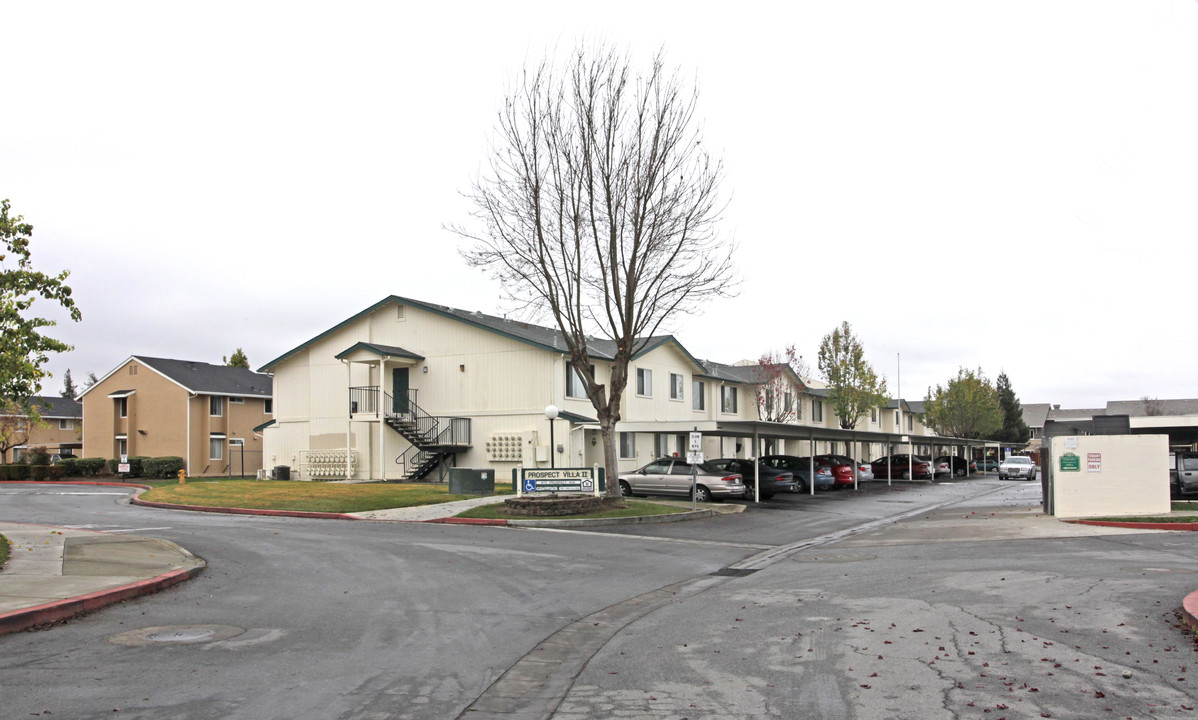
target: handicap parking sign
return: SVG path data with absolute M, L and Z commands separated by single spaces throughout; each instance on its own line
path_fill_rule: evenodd
M 526 478 L 524 484 L 524 492 L 536 492 L 536 480 L 533 478 Z

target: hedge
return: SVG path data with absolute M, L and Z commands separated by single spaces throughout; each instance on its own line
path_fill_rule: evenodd
M 0 465 L 0 480 L 60 480 L 66 476 L 65 469 L 59 465 L 35 465 L 12 464 L 8 465 Z
M 144 456 L 128 456 L 129 472 L 122 474 L 128 477 L 141 477 L 143 474 L 143 463 L 147 458 Z M 118 467 L 120 463 L 119 459 L 108 459 L 107 463 L 109 471 L 115 474 L 119 472 Z
M 183 458 L 176 456 L 166 456 L 154 458 L 145 458 L 142 462 L 142 469 L 145 477 L 169 479 L 177 476 L 178 472 L 184 468 L 184 463 Z

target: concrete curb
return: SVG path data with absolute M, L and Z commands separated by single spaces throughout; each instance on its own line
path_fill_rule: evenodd
M 158 592 L 191 578 L 203 571 L 207 564 L 200 558 L 195 558 L 204 564 L 195 567 L 176 570 L 159 576 L 121 586 L 18 610 L 0 613 L 0 635 L 21 631 L 38 626 L 58 622 L 86 614 L 119 602 Z M 174 545 L 188 556 L 196 557 L 184 549 Z
M 1159 530 L 1198 531 L 1198 523 L 1164 523 L 1142 522 L 1105 521 L 1095 520 L 1066 520 L 1063 522 L 1104 527 L 1111 527 L 1132 529 Z
M 1185 597 L 1181 609 L 1181 617 L 1184 624 L 1193 632 L 1198 634 L 1198 589 Z
M 280 517 L 291 517 L 315 519 L 359 520 L 362 519 L 351 515 L 338 513 L 307 511 L 294 511 L 208 506 L 183 505 L 140 500 L 140 492 L 129 500 L 133 504 L 141 506 L 165 509 L 243 515 L 256 515 Z
M 582 519 L 569 519 L 553 520 L 549 519 L 511 520 L 505 522 L 511 527 L 552 528 L 571 528 L 613 526 L 669 523 L 714 516 L 718 512 L 708 509 L 689 512 L 618 518 Z

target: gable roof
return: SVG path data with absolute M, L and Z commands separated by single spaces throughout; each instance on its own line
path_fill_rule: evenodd
M 1150 401 L 1140 400 L 1126 401 L 1108 401 L 1104 414 L 1111 415 L 1127 415 L 1135 417 L 1141 417 L 1153 415 L 1168 416 L 1181 416 L 1198 414 L 1198 399 L 1154 399 Z M 1149 414 L 1148 401 L 1153 404 L 1153 412 Z
M 407 305 L 527 344 L 555 353 L 564 354 L 569 350 L 560 330 L 495 316 L 420 301 L 395 295 L 391 295 L 268 362 L 259 368 L 259 372 L 267 372 L 276 365 L 297 352 L 390 304 Z M 591 359 L 609 361 L 615 359 L 616 343 L 612 340 L 587 336 L 588 353 Z M 662 335 L 637 340 L 644 345 L 632 358 L 638 358 L 664 343 L 673 342 L 683 354 L 699 368 L 704 367 L 671 335 Z M 405 356 L 420 358 L 417 354 L 404 350 Z M 365 343 L 359 343 L 353 347 L 371 346 Z
M 417 354 L 396 346 L 392 346 L 363 342 L 358 342 L 335 356 L 336 359 L 341 359 L 350 355 L 360 349 L 373 353 L 382 357 L 401 357 L 419 360 L 424 360 L 423 356 Z
M 55 419 L 61 418 L 82 419 L 82 404 L 73 398 L 64 398 L 56 396 L 36 396 L 30 399 L 30 404 L 35 405 L 39 415 L 43 418 Z M 12 415 L 12 413 L 4 411 L 3 415 Z M 24 412 L 19 414 L 23 416 Z
M 136 360 L 194 394 L 257 397 L 272 397 L 272 377 L 244 368 L 232 367 L 201 362 L 133 355 L 123 362 L 82 393 L 80 398 L 98 386 L 111 375 L 131 361 Z
M 1025 404 L 1021 403 L 1022 417 L 1025 424 L 1030 428 L 1043 428 L 1052 405 L 1047 403 Z

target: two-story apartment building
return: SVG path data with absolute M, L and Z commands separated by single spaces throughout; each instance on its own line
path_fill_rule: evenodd
M 603 448 L 594 411 L 568 359 L 560 331 L 522 322 L 391 295 L 260 367 L 274 377 L 274 422 L 264 429 L 264 467 L 288 466 L 292 477 L 306 480 L 349 476 L 361 479 L 414 479 L 446 465 L 496 468 L 500 475 L 519 465 L 589 466 L 603 463 Z M 762 422 L 754 393 L 762 378 L 755 363 L 725 364 L 695 358 L 675 337 L 669 335 L 645 339 L 633 357 L 616 432 L 620 470 L 632 469 L 662 455 L 685 454 L 688 432 L 703 431 L 706 457 L 759 455 L 769 438 L 773 452 L 804 454 L 829 450 L 836 438 L 846 437 L 822 396 L 787 369 L 782 376 L 792 389 L 797 411 L 783 422 Z M 587 342 L 599 381 L 609 385 L 614 348 L 609 340 L 592 339 Z M 545 417 L 548 405 L 560 409 L 556 421 Z M 887 413 L 879 408 L 879 427 Z
M 123 456 L 182 456 L 189 476 L 255 474 L 262 466 L 262 436 L 254 429 L 272 419 L 272 378 L 247 369 L 190 361 L 132 355 L 81 394 L 84 421 L 83 452 L 88 457 L 119 458 Z
M 6 448 L 0 455 L 0 463 L 19 462 L 30 448 L 45 448 L 48 454 L 79 456 L 82 448 L 82 406 L 76 399 L 53 396 L 39 396 L 30 399 L 41 419 L 41 423 L 35 423 L 23 412 L 12 409 L 0 409 L 0 435 Z

